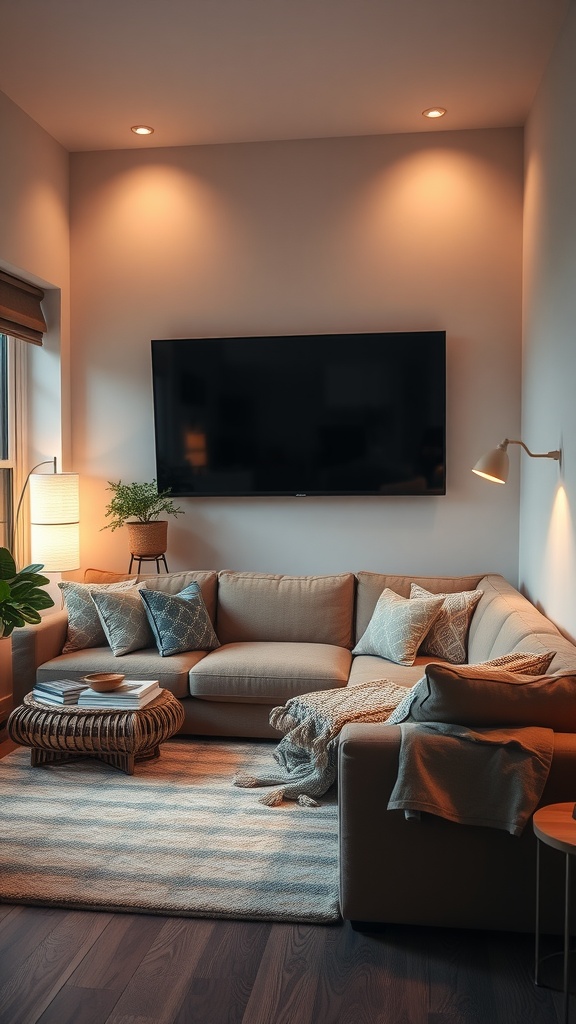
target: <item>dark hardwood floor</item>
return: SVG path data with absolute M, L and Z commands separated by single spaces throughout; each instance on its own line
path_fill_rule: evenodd
M 293 925 L 74 911 L 0 904 L 0 1024 L 281 1024 L 557 1024 L 563 1019 L 560 995 L 533 985 L 533 940 L 531 936 L 395 926 L 370 934 L 355 932 L 348 923 L 328 926 Z M 0 758 L 14 746 L 0 736 Z

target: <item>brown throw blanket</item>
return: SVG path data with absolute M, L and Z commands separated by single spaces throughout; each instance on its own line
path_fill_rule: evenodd
M 426 812 L 460 823 L 500 828 L 515 836 L 519 836 L 539 802 L 549 773 L 553 752 L 554 735 L 552 729 L 531 727 L 494 729 L 474 729 L 442 723 L 403 723 L 398 776 L 387 808 L 405 810 L 408 818 Z

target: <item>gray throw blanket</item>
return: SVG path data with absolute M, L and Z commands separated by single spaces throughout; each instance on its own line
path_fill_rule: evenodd
M 314 797 L 323 795 L 336 780 L 338 736 L 343 726 L 349 722 L 383 722 L 406 696 L 407 688 L 383 679 L 339 689 L 309 693 L 290 699 L 285 706 L 274 708 L 270 714 L 269 723 L 285 735 L 272 754 L 278 767 L 258 776 L 238 775 L 233 782 L 238 787 L 274 786 L 279 787 L 259 798 L 260 802 L 269 806 L 277 806 L 285 799 L 297 800 L 301 806 L 319 806 Z
M 552 729 L 531 727 L 493 729 L 474 729 L 442 723 L 403 723 L 398 776 L 387 808 L 404 810 L 407 816 L 419 816 L 419 812 L 427 812 L 460 823 L 501 828 L 518 837 L 539 803 L 547 779 L 553 755 L 554 735 Z

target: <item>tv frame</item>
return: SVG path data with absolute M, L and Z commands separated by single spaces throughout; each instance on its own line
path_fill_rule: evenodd
M 160 490 L 170 487 L 174 497 L 208 498 L 333 497 L 381 497 L 396 496 L 433 497 L 446 495 L 446 332 L 438 330 L 347 332 L 297 335 L 260 335 L 228 337 L 196 337 L 151 340 L 152 363 L 152 379 L 154 414 L 154 428 L 157 482 Z M 162 468 L 158 429 L 159 410 L 158 406 L 157 367 L 155 363 L 155 351 L 159 351 L 158 347 L 166 344 L 223 343 L 238 344 L 254 342 L 312 342 L 319 338 L 325 339 L 386 338 L 408 337 L 431 338 L 441 345 L 441 364 L 442 392 L 440 399 L 442 406 L 442 423 L 438 425 L 442 431 L 442 478 L 439 486 L 422 488 L 407 479 L 378 489 L 310 488 L 299 490 L 294 488 L 274 489 L 241 489 L 227 490 L 209 489 L 200 491 L 174 486 L 173 478 L 166 475 Z

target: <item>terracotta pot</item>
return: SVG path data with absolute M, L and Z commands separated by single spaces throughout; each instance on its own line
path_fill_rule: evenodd
M 130 553 L 136 557 L 152 556 L 164 554 L 167 549 L 167 533 L 168 523 L 164 520 L 154 520 L 147 523 L 137 522 L 129 522 L 125 524 L 128 530 Z

